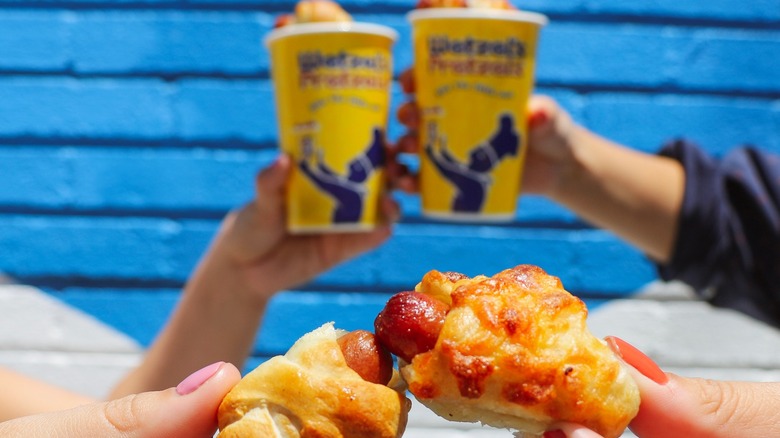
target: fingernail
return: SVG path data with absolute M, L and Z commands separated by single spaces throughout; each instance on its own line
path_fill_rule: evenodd
M 642 352 L 635 347 L 620 338 L 609 336 L 604 338 L 612 350 L 622 358 L 626 362 L 636 368 L 639 372 L 653 381 L 661 385 L 666 384 L 669 379 L 668 377 L 655 362 Z
M 548 114 L 542 111 L 538 111 L 530 115 L 529 122 L 530 127 L 537 127 L 542 125 L 546 123 L 549 119 Z
M 284 166 L 289 159 L 289 156 L 285 154 L 279 154 L 272 164 L 272 168 L 278 169 Z
M 563 431 L 559 430 L 554 430 L 556 431 L 550 431 L 546 432 L 543 434 L 543 438 L 567 438 L 566 435 Z
M 220 368 L 225 362 L 218 362 L 207 366 L 195 372 L 186 378 L 176 386 L 176 392 L 180 395 L 186 395 L 195 391 L 214 375 L 215 375 Z
M 595 432 L 591 430 L 584 428 L 579 428 L 569 435 L 568 438 L 602 438 L 602 436 Z

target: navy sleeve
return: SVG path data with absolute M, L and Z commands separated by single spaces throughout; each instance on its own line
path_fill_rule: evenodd
M 693 144 L 683 141 L 677 141 L 664 147 L 660 154 L 678 160 L 685 168 L 686 181 L 684 198 L 672 257 L 667 264 L 659 267 L 660 276 L 666 280 L 680 280 L 692 286 L 701 296 L 717 306 L 732 308 L 776 326 L 780 326 L 780 157 L 750 148 L 735 149 L 720 160 L 715 160 Z

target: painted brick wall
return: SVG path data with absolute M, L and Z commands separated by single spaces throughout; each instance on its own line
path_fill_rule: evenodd
M 152 339 L 175 302 L 180 288 L 226 210 L 250 199 L 253 174 L 275 157 L 275 127 L 268 57 L 260 42 L 277 14 L 292 9 L 291 1 L 265 0 L 0 0 L 0 270 L 22 283 L 34 285 L 112 325 L 145 345 Z M 543 30 L 538 67 L 538 91 L 556 97 L 576 118 L 602 134 L 644 151 L 653 151 L 669 139 L 686 135 L 717 155 L 743 142 L 780 152 L 780 0 L 657 0 L 649 3 L 606 0 L 516 0 L 518 7 L 547 14 L 552 22 Z M 430 268 L 457 270 L 470 274 L 492 273 L 516 263 L 534 263 L 561 277 L 567 288 L 587 299 L 594 308 L 608 299 L 626 298 L 657 277 L 651 264 L 639 253 L 605 232 L 588 226 L 571 213 L 540 198 L 523 197 L 516 221 L 508 226 L 441 225 L 421 219 L 415 197 L 400 196 L 405 214 L 392 239 L 378 250 L 323 275 L 297 293 L 285 293 L 273 302 L 252 363 L 285 350 L 294 339 L 322 322 L 334 319 L 345 329 L 368 327 L 389 293 L 412 286 Z M 359 20 L 385 23 L 402 34 L 395 50 L 397 72 L 412 64 L 408 27 L 403 14 L 415 3 L 411 0 L 352 0 L 342 2 Z M 402 129 L 392 120 L 390 138 L 398 137 Z M 393 106 L 404 100 L 396 85 Z

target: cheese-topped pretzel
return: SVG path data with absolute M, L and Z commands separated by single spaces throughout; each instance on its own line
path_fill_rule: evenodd
M 284 14 L 278 17 L 274 27 L 280 27 L 292 24 L 322 22 L 339 22 L 352 21 L 351 15 L 344 10 L 337 2 L 330 0 L 300 0 L 296 5 L 294 14 Z
M 295 437 L 342 438 L 374 437 L 381 438 L 399 438 L 405 429 L 410 402 L 405 396 L 405 387 L 397 372 L 393 374 L 391 357 L 387 354 L 389 364 L 378 358 L 372 334 L 338 331 L 329 323 L 301 337 L 285 355 L 269 359 L 243 378 L 223 399 L 218 412 L 219 438 L 291 438 Z M 387 366 L 390 373 L 380 371 Z
M 521 265 L 489 277 L 481 276 L 469 278 L 461 274 L 432 271 L 425 275 L 414 291 L 398 293 L 392 297 L 375 321 L 375 330 L 378 338 L 391 352 L 399 356 L 400 371 L 410 390 L 420 402 L 442 417 L 454 421 L 477 422 L 524 432 L 531 436 L 539 436 L 548 430 L 554 430 L 557 422 L 571 422 L 584 425 L 608 438 L 618 437 L 638 411 L 639 393 L 636 384 L 605 342 L 593 336 L 586 327 L 587 308 L 582 301 L 564 290 L 560 280 L 531 265 Z
M 417 6 L 418 9 L 427 8 L 449 8 L 453 7 L 460 8 L 491 9 L 504 9 L 513 10 L 517 8 L 508 0 L 419 0 Z

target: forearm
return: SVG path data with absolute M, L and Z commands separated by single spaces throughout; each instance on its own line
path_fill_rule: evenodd
M 576 127 L 570 138 L 574 162 L 562 175 L 559 183 L 550 195 L 556 201 L 569 208 L 594 225 L 610 230 L 647 253 L 651 257 L 660 262 L 668 261 L 672 253 L 684 191 L 685 177 L 683 168 L 676 160 L 643 153 L 615 144 L 580 127 Z
M 34 414 L 63 410 L 90 403 L 96 400 L 37 380 L 7 369 L 0 368 L 0 386 L 3 390 L 0 396 L 0 421 L 5 421 L 11 419 Z
M 195 370 L 217 361 L 230 362 L 241 368 L 251 350 L 269 300 L 276 293 L 307 281 L 328 268 L 376 246 L 389 236 L 389 227 L 380 227 L 370 232 L 297 236 L 286 233 L 284 210 L 284 189 L 292 162 L 283 154 L 274 164 L 261 172 L 256 179 L 257 198 L 226 217 L 213 243 L 187 284 L 177 307 L 163 330 L 148 351 L 141 365 L 127 376 L 113 391 L 113 396 L 171 387 Z M 394 203 L 390 213 L 398 210 Z
M 192 372 L 212 362 L 223 361 L 232 363 L 240 369 L 250 352 L 268 300 L 265 295 L 253 294 L 249 287 L 250 278 L 240 267 L 233 264 L 228 257 L 218 253 L 219 247 L 218 242 L 201 262 L 183 291 L 182 297 L 168 323 L 148 350 L 141 365 L 134 370 L 114 388 L 112 398 L 144 391 L 163 389 L 174 386 Z

